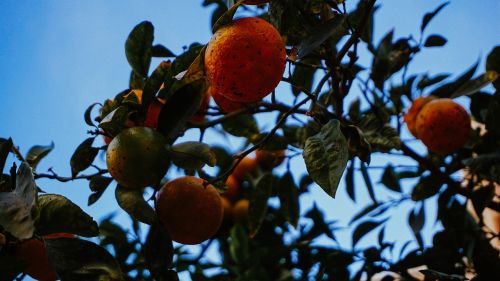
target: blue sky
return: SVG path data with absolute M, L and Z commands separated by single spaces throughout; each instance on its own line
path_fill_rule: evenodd
M 83 114 L 88 105 L 111 97 L 127 87 L 130 70 L 124 55 L 124 42 L 131 29 L 139 22 L 149 19 L 155 26 L 155 42 L 164 44 L 176 53 L 180 53 L 183 46 L 196 42 L 206 43 L 210 37 L 210 19 L 213 7 L 205 8 L 201 6 L 201 0 L 126 1 L 114 0 L 57 1 L 53 0 L 35 1 L 1 0 L 0 5 L 0 95 L 1 99 L 0 116 L 0 137 L 12 137 L 24 153 L 31 145 L 55 143 L 55 150 L 40 164 L 39 171 L 44 171 L 50 167 L 62 175 L 70 175 L 69 162 L 70 156 L 79 143 L 86 137 L 87 127 L 83 120 Z M 448 40 L 446 47 L 429 49 L 418 56 L 411 65 L 409 72 L 428 72 L 434 74 L 442 72 L 460 73 L 479 59 L 484 70 L 484 57 L 499 42 L 500 26 L 498 22 L 500 2 L 495 0 L 477 1 L 453 1 L 431 23 L 426 31 L 427 35 L 433 33 L 443 34 Z M 421 17 L 444 1 L 414 0 L 387 0 L 378 2 L 381 6 L 376 15 L 375 42 L 396 25 L 395 36 L 406 36 L 413 34 L 418 40 Z M 92 206 L 86 207 L 89 192 L 86 181 L 72 182 L 63 184 L 52 181 L 40 180 L 39 184 L 45 191 L 64 194 L 97 219 L 117 210 L 112 189 L 108 189 L 103 198 Z M 303 207 L 308 208 L 314 201 L 327 212 L 329 219 L 339 219 L 345 223 L 366 202 L 361 180 L 357 179 L 361 201 L 355 205 L 350 202 L 344 191 L 344 183 L 340 186 L 337 199 L 331 199 L 317 187 L 312 188 L 311 196 L 304 200 Z M 406 240 L 411 237 L 409 229 L 403 228 L 391 234 L 393 239 L 403 234 Z M 300 174 L 304 169 L 303 163 L 297 159 L 293 164 L 294 171 Z M 287 84 L 279 88 L 285 96 L 289 88 Z M 426 225 L 427 232 L 434 229 L 433 223 Z M 400 217 L 396 217 L 391 224 L 398 225 Z M 361 63 L 368 65 L 370 61 L 362 57 Z M 128 225 L 122 216 L 121 221 Z M 344 241 L 350 241 L 347 235 Z

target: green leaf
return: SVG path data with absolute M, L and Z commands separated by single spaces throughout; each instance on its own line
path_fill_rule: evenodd
M 254 134 L 259 134 L 259 129 L 256 120 L 253 115 L 249 114 L 242 114 L 228 119 L 221 124 L 224 130 L 228 133 L 234 136 L 241 137 L 251 138 Z
M 125 124 L 128 117 L 130 111 L 127 106 L 121 105 L 113 110 L 102 119 L 98 126 L 105 132 L 110 136 L 113 137 L 117 135 L 125 128 Z
M 45 240 L 46 250 L 50 265 L 57 273 L 61 280 L 84 281 L 119 280 L 125 280 L 119 265 L 112 255 L 103 248 L 89 241 L 72 238 L 59 238 L 57 239 L 49 239 Z
M 447 39 L 440 35 L 435 34 L 431 34 L 433 35 L 428 36 L 424 44 L 425 47 L 439 47 L 443 46 L 447 43 Z
M 422 20 L 421 27 L 421 33 L 423 33 L 423 32 L 429 23 L 443 8 L 449 4 L 449 2 L 445 2 L 439 6 L 432 12 L 426 13 L 423 18 Z
M 93 192 L 90 196 L 89 194 L 88 202 L 88 206 L 89 206 L 95 203 L 102 195 L 106 189 L 113 180 L 114 179 L 110 177 L 100 176 L 99 175 L 91 178 L 89 182 L 89 187 L 92 192 Z
M 147 267 L 153 276 L 158 280 L 171 280 L 166 277 L 170 274 L 168 268 L 170 268 L 172 264 L 174 251 L 173 244 L 171 239 L 167 232 L 161 224 L 156 223 L 151 226 L 143 248 L 145 261 L 146 261 Z
M 144 21 L 139 24 L 135 26 L 129 35 L 126 41 L 125 46 L 125 50 L 127 59 L 130 65 L 135 72 L 139 75 L 145 78 L 147 77 L 151 61 L 152 53 L 152 46 L 154 38 L 154 28 L 151 22 L 147 21 Z
M 132 70 L 130 74 L 129 83 L 129 88 L 132 89 L 143 89 L 144 87 L 145 82 L 145 78 L 138 74 L 133 70 Z
M 398 133 L 396 129 L 392 127 L 387 123 L 385 123 L 378 117 L 374 114 L 371 113 L 366 115 L 362 120 L 360 126 L 363 132 L 365 137 L 371 145 L 372 151 L 388 152 L 393 149 L 400 149 L 401 145 L 401 141 Z
M 442 185 L 434 177 L 430 176 L 424 176 L 423 178 L 422 176 L 419 182 L 414 188 L 411 195 L 412 200 L 417 201 L 419 201 L 427 199 L 433 196 L 438 193 Z
M 432 92 L 429 94 L 437 97 L 444 98 L 451 97 L 459 88 L 465 84 L 471 79 L 475 72 L 478 66 L 479 62 L 480 61 L 478 61 L 461 75 L 456 79 L 453 81 L 443 85 L 432 91 Z
M 70 159 L 70 163 L 72 171 L 72 177 L 76 176 L 80 172 L 86 169 L 91 165 L 98 153 L 99 149 L 91 146 L 95 138 L 96 137 L 91 137 L 82 142 L 77 148 Z
M 174 53 L 164 46 L 160 44 L 157 44 L 153 46 L 151 51 L 152 57 L 176 57 L 176 55 Z
M 346 182 L 346 191 L 349 197 L 354 202 L 356 202 L 355 190 L 354 177 L 354 172 L 355 158 L 351 159 L 350 165 L 348 166 L 346 176 L 345 178 Z
M 334 198 L 343 172 L 346 167 L 348 159 L 348 148 L 347 141 L 340 129 L 340 122 L 334 119 L 330 121 L 322 127 L 320 132 L 313 136 L 309 137 L 306 141 L 303 154 L 307 170 L 312 178 L 326 193 Z
M 44 235 L 61 232 L 70 233 L 86 237 L 94 237 L 98 235 L 99 231 L 97 223 L 77 205 L 72 202 L 64 196 L 55 194 L 45 194 L 38 197 L 39 216 L 35 223 L 37 234 L 42 236 Z
M 488 73 L 484 73 L 477 77 L 469 81 L 468 81 L 461 86 L 452 94 L 451 98 L 456 98 L 462 96 L 467 96 L 473 94 L 477 92 L 491 83 L 496 80 L 497 80 L 499 74 L 495 72 L 486 72 Z
M 219 29 L 233 22 L 233 18 L 238 8 L 245 0 L 238 0 L 238 2 L 236 3 L 225 12 L 216 22 L 213 26 L 212 29 L 212 33 L 214 33 Z
M 320 26 L 315 28 L 313 33 L 308 37 L 303 40 L 299 47 L 298 60 L 304 57 L 313 51 L 334 34 L 340 28 L 344 25 L 343 24 L 347 17 L 344 15 L 336 15 L 335 17 L 329 20 Z
M 93 121 L 91 115 L 93 109 L 96 105 L 100 105 L 100 103 L 93 103 L 87 108 L 84 114 L 84 119 L 86 124 L 93 127 L 97 127 L 96 126 Z
M 285 218 L 292 226 L 297 227 L 300 212 L 299 199 L 298 188 L 295 183 L 291 172 L 287 172 L 280 180 L 278 188 L 278 193 L 280 201 L 280 209 L 283 214 Z
M 422 230 L 425 223 L 425 208 L 423 204 L 422 204 L 418 210 L 414 209 L 413 211 L 409 213 L 408 222 L 416 239 L 422 249 L 424 247 L 423 240 L 421 234 L 421 230 Z
M 384 220 L 376 221 L 367 221 L 360 224 L 356 227 L 352 235 L 352 244 L 354 248 L 356 245 L 360 240 L 362 238 L 367 234 L 372 231 L 379 226 L 383 224 L 388 220 L 386 219 L 382 219 Z
M 450 76 L 450 74 L 439 74 L 432 77 L 429 77 L 426 73 L 421 80 L 417 83 L 417 88 L 420 90 L 422 90 L 429 86 L 431 86 L 440 82 L 444 80 Z
M 117 185 L 115 192 L 115 197 L 117 201 L 119 206 L 125 211 L 133 218 L 137 220 L 146 224 L 151 225 L 156 222 L 156 214 L 154 210 L 145 200 L 143 196 L 143 190 L 132 190 L 122 186 Z
M 51 144 L 46 146 L 38 145 L 31 147 L 28 152 L 25 158 L 28 163 L 34 169 L 35 169 L 38 163 L 54 149 L 54 142 L 51 142 Z
M 232 260 L 238 265 L 244 265 L 248 263 L 250 259 L 248 234 L 245 229 L 241 224 L 235 224 L 230 231 L 231 241 L 229 248 L 230 255 Z
M 275 183 L 275 179 L 272 174 L 267 173 L 261 177 L 258 181 L 256 185 L 252 190 L 250 197 L 249 204 L 249 222 L 250 232 L 252 236 L 255 236 L 265 218 L 268 208 L 268 200 L 272 193 L 272 188 Z
M 346 135 L 348 140 L 349 154 L 357 156 L 361 160 L 369 165 L 371 158 L 371 145 L 365 137 L 361 129 L 353 125 L 349 125 L 341 128 L 345 136 Z
M 171 147 L 169 154 L 172 160 L 175 165 L 184 169 L 191 170 L 199 170 L 205 165 L 212 167 L 214 167 L 216 163 L 216 157 L 214 152 L 210 148 L 210 146 L 204 143 L 193 141 L 182 142 Z
M 300 88 L 304 89 L 310 92 L 312 89 L 315 74 L 318 70 L 313 66 L 320 65 L 321 61 L 317 58 L 305 58 L 299 61 L 302 64 L 296 64 L 293 71 L 292 75 L 290 78 L 292 91 L 295 96 L 299 95 L 301 91 Z
M 149 105 L 155 98 L 156 94 L 159 90 L 162 84 L 170 73 L 171 62 L 166 61 L 162 61 L 153 72 L 150 77 L 146 79 L 145 84 L 143 89 L 142 100 L 142 106 L 145 112 Z
M 5 140 L 1 142 L 0 143 L 0 174 L 2 174 L 5 166 L 5 163 L 10 152 L 12 148 L 13 144 L 13 142 L 11 138 L 7 139 L 9 140 Z
M 399 179 L 396 174 L 393 166 L 389 164 L 385 169 L 381 179 L 379 182 L 383 184 L 391 190 L 397 192 L 401 193 L 401 188 L 400 184 Z
M 360 168 L 363 179 L 365 183 L 366 188 L 371 200 L 375 203 L 377 202 L 375 195 L 373 186 L 372 181 L 370 175 L 366 166 L 362 161 L 360 164 Z

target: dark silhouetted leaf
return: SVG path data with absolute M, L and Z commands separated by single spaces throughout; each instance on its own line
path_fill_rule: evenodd
M 417 88 L 420 90 L 422 90 L 429 86 L 431 86 L 440 82 L 444 80 L 450 76 L 450 74 L 439 74 L 437 75 L 432 77 L 428 77 L 426 74 L 417 84 Z
M 440 35 L 433 34 L 429 36 L 428 36 L 424 44 L 425 47 L 439 47 L 443 46 L 447 43 L 447 39 Z
M 87 108 L 84 114 L 84 119 L 87 125 L 94 127 L 97 127 L 94 123 L 92 119 L 91 114 L 93 109 L 96 105 L 100 105 L 100 103 L 93 103 Z
M 170 69 L 171 63 L 166 61 L 162 61 L 153 72 L 150 77 L 146 79 L 144 86 L 142 97 L 142 106 L 146 112 L 149 105 L 155 98 L 156 94 L 159 90 L 162 84 L 166 78 L 170 73 Z
M 210 148 L 210 146 L 204 143 L 192 141 L 180 143 L 171 147 L 169 154 L 172 160 L 175 165 L 184 169 L 191 170 L 199 170 L 205 165 L 212 167 L 216 166 L 216 157 L 214 152 Z
M 309 137 L 306 141 L 303 153 L 303 157 L 308 171 L 312 179 L 330 196 L 334 197 L 342 175 L 347 165 L 348 157 L 348 148 L 347 141 L 340 129 L 340 122 L 334 119 L 330 121 L 322 127 L 320 132 L 313 136 Z
M 421 230 L 422 230 L 425 223 L 425 208 L 423 204 L 421 204 L 419 209 L 414 209 L 409 213 L 408 222 L 417 241 L 421 249 L 422 248 L 424 247 L 422 235 L 421 237 Z
M 50 194 L 45 194 L 38 197 L 39 216 L 35 224 L 37 235 L 43 235 L 62 232 L 75 234 L 86 237 L 93 237 L 99 234 L 98 226 L 96 222 L 78 206 L 62 195 Z
M 70 163 L 72 171 L 72 175 L 75 176 L 80 172 L 86 169 L 91 165 L 98 153 L 99 149 L 92 146 L 95 137 L 91 137 L 82 142 L 77 148 L 70 159 Z
M 176 55 L 174 53 L 164 46 L 160 44 L 157 44 L 153 46 L 151 51 L 152 57 L 176 57 Z
M 125 50 L 127 59 L 130 65 L 135 72 L 145 78 L 147 77 L 151 61 L 152 53 L 152 45 L 154 38 L 154 28 L 151 22 L 147 21 L 144 21 L 139 24 L 133 28 L 126 41 L 125 46 Z
M 222 121 L 222 126 L 226 132 L 232 135 L 239 137 L 245 137 L 249 138 L 256 134 L 259 134 L 259 130 L 256 119 L 252 115 L 248 114 L 244 114 L 238 116 L 234 118 L 231 118 L 223 122 Z
M 426 13 L 422 19 L 421 28 L 420 27 L 422 34 L 423 32 L 429 23 L 443 8 L 449 4 L 449 2 L 445 2 L 439 6 L 432 12 Z
M 477 62 L 472 66 L 465 72 L 456 79 L 453 81 L 443 85 L 434 90 L 429 94 L 435 96 L 442 98 L 447 98 L 452 96 L 459 88 L 465 84 L 471 79 L 475 72 L 478 66 L 478 62 Z
M 489 72 L 494 72 L 498 74 L 500 74 L 500 45 L 499 47 L 498 45 L 494 47 L 492 51 L 488 54 L 486 62 L 486 71 Z M 493 86 L 498 90 L 500 89 L 500 79 L 497 78 L 496 81 L 493 82 Z
M 462 96 L 467 96 L 473 94 L 477 92 L 491 83 L 497 79 L 499 74 L 495 72 L 489 72 L 487 73 L 481 74 L 481 75 L 469 81 L 468 81 L 459 88 L 452 94 L 451 98 L 456 98 Z
M 91 242 L 73 238 L 59 238 L 57 239 L 49 239 L 45 240 L 47 255 L 50 263 L 52 267 L 57 273 L 62 280 L 81 281 L 116 280 L 124 280 L 124 277 L 117 262 L 110 253 L 103 248 Z
M 421 178 L 419 182 L 414 188 L 411 195 L 412 200 L 417 201 L 424 200 L 433 196 L 438 193 L 442 185 L 438 180 L 431 176 L 426 176 Z
M 12 139 L 10 138 L 7 140 L 3 139 L 2 143 L 1 141 L 0 144 L 0 174 L 3 173 L 3 172 L 5 165 L 6 160 L 10 151 L 11 151 L 13 144 Z
M 156 219 L 156 215 L 154 210 L 145 200 L 143 196 L 143 190 L 131 190 L 121 186 L 117 185 L 115 192 L 115 197 L 120 207 L 128 213 L 132 217 L 137 220 L 146 224 L 151 225 L 155 223 Z
M 292 81 L 291 85 L 293 94 L 296 96 L 301 92 L 301 89 L 305 89 L 305 90 L 310 92 L 313 84 L 314 79 L 314 75 L 318 68 L 308 65 L 318 65 L 322 62 L 317 58 L 306 58 L 299 61 L 302 64 L 296 64 L 293 71 L 292 75 L 289 79 Z
M 301 43 L 299 47 L 298 58 L 299 59 L 303 58 L 314 50 L 318 47 L 336 32 L 338 28 L 342 27 L 346 17 L 345 15 L 338 15 L 326 22 L 320 26 L 315 28 L 314 32 Z
M 349 150 L 350 155 L 355 155 L 359 157 L 359 159 L 368 164 L 370 163 L 371 159 L 371 145 L 365 137 L 361 129 L 353 125 L 349 125 L 341 128 L 344 134 L 347 137 Z
M 89 187 L 92 192 L 93 192 L 89 197 L 88 202 L 88 206 L 89 206 L 95 203 L 102 195 L 106 189 L 113 180 L 113 178 L 104 176 L 99 176 L 99 175 L 91 178 L 89 182 Z
M 390 189 L 396 192 L 401 192 L 401 187 L 399 182 L 399 178 L 397 176 L 394 171 L 394 167 L 392 165 L 388 165 L 385 169 L 381 179 L 380 182 Z
M 152 275 L 158 280 L 172 280 L 167 277 L 170 275 L 168 268 L 170 268 L 172 264 L 174 250 L 172 241 L 170 237 L 162 225 L 155 223 L 151 227 L 147 236 L 145 244 L 143 248 L 144 252 L 144 256 L 149 269 Z
M 488 113 L 488 107 L 492 101 L 492 95 L 481 92 L 477 92 L 469 96 L 471 100 L 470 106 L 470 110 L 474 119 L 483 124 L 486 122 L 486 118 Z
M 345 179 L 346 181 L 346 191 L 349 197 L 352 201 L 356 202 L 355 190 L 354 177 L 354 176 L 355 158 L 351 159 L 350 165 L 348 166 Z
M 280 200 L 280 209 L 289 223 L 296 228 L 297 226 L 300 212 L 299 201 L 298 187 L 296 186 L 291 173 L 287 172 L 281 179 L 278 188 L 278 193 Z
M 46 146 L 38 145 L 31 147 L 27 153 L 26 157 L 25 158 L 28 163 L 34 170 L 40 161 L 42 159 L 50 153 L 54 148 L 54 144 L 52 141 L 51 144 Z
M 379 221 L 367 221 L 360 224 L 356 227 L 352 235 L 352 244 L 354 248 L 356 245 L 360 240 L 362 238 L 367 234 L 372 231 L 379 226 L 383 224 L 388 220 L 386 219 Z
M 249 201 L 249 223 L 251 235 L 255 236 L 265 218 L 268 208 L 268 200 L 272 193 L 272 188 L 275 183 L 275 179 L 272 174 L 264 174 L 258 181 L 256 186 L 252 190 Z
M 373 152 L 374 151 L 388 152 L 393 149 L 400 149 L 401 145 L 401 141 L 398 133 L 396 129 L 392 127 L 387 123 L 382 123 L 379 117 L 375 116 L 375 114 L 367 114 L 362 120 L 360 126 L 366 139 L 370 144 Z
M 250 258 L 249 247 L 248 235 L 244 227 L 240 224 L 235 224 L 230 231 L 231 241 L 229 248 L 230 254 L 232 259 L 235 263 L 240 265 L 244 265 L 249 262 Z
M 363 179 L 365 181 L 365 185 L 367 189 L 369 195 L 371 199 L 374 203 L 377 202 L 375 195 L 371 178 L 366 166 L 362 161 L 360 164 L 360 168 Z
M 219 29 L 233 22 L 233 18 L 239 6 L 242 4 L 244 0 L 238 0 L 235 4 L 226 11 L 215 23 L 212 28 L 212 32 L 214 33 Z

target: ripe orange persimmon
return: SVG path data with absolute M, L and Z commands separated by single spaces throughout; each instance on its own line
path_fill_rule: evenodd
M 249 210 L 249 200 L 245 199 L 242 199 L 235 203 L 233 207 L 233 217 L 234 223 L 238 223 L 244 225 L 244 226 L 248 226 L 249 220 L 248 214 Z
M 468 139 L 471 129 L 471 120 L 469 115 L 463 107 L 451 99 L 443 98 L 433 100 L 424 105 L 418 114 L 415 125 L 415 129 L 418 137 L 427 147 L 431 151 L 443 155 L 448 154 L 458 149 L 464 145 Z
M 419 113 L 424 106 L 426 104 L 432 100 L 436 98 L 432 96 L 427 96 L 429 97 L 419 97 L 414 100 L 407 112 L 404 116 L 404 121 L 407 125 L 408 129 L 414 136 L 418 138 L 415 126 L 418 113 Z
M 222 196 L 226 198 L 231 202 L 233 203 L 241 199 L 242 195 L 241 185 L 238 179 L 232 175 L 231 175 L 227 178 L 226 182 L 226 186 L 229 188 L 223 193 L 222 192 Z
M 273 150 L 275 151 L 259 149 L 256 152 L 256 158 L 258 163 L 262 168 L 267 169 L 271 169 L 280 165 L 284 161 L 285 157 L 285 150 Z
M 239 181 L 243 181 L 244 180 L 248 177 L 254 175 L 258 165 L 257 159 L 254 157 L 246 156 L 241 160 L 232 173 L 232 176 Z
M 184 244 L 198 244 L 212 237 L 217 231 L 222 223 L 223 215 L 223 205 L 220 195 L 213 185 L 207 184 L 203 179 L 192 176 L 185 176 L 173 180 L 165 184 L 159 191 L 156 198 L 156 210 L 159 218 L 174 241 Z
M 24 272 L 35 279 L 42 281 L 52 281 L 57 279 L 58 277 L 55 271 L 51 267 L 47 256 L 46 249 L 44 242 L 37 239 L 34 238 L 24 241 L 17 245 L 15 253 L 16 257 L 18 260 L 26 262 L 27 266 Z
M 150 128 L 142 127 L 133 127 L 124 130 L 114 138 L 108 146 L 106 156 L 106 162 L 109 172 L 118 183 L 129 188 L 142 188 L 149 185 L 157 184 L 165 174 L 169 163 L 166 146 L 167 144 L 166 140 L 161 134 Z
M 212 96 L 216 104 L 218 105 L 222 112 L 227 113 L 233 112 L 243 108 L 248 105 L 247 104 L 247 103 L 238 102 L 236 101 L 232 101 L 228 99 L 219 93 L 212 90 L 211 89 L 212 95 Z
M 208 44 L 205 54 L 205 68 L 210 85 L 214 90 L 230 100 L 244 103 L 259 101 L 273 91 L 281 80 L 285 68 L 286 56 L 285 46 L 280 34 L 271 24 L 264 20 L 256 17 L 249 17 L 236 20 L 232 23 L 217 30 Z

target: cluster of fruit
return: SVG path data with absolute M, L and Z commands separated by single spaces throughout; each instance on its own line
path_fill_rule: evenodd
M 437 98 L 432 96 L 416 98 L 405 115 L 404 120 L 410 132 L 424 143 L 429 151 L 442 155 L 446 155 L 462 147 L 467 141 L 469 137 L 471 129 L 471 118 L 465 109 L 460 105 L 451 99 L 445 98 Z

